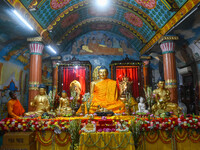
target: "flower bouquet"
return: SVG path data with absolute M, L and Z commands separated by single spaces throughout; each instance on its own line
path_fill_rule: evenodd
M 51 90 L 47 96 L 50 106 L 51 111 L 53 111 L 54 105 L 54 99 L 56 92 L 54 91 L 53 93 Z
M 84 102 L 86 102 L 87 113 L 89 114 L 89 111 L 90 109 L 93 96 L 91 96 L 89 92 L 87 93 L 85 93 L 82 100 Z
M 148 106 L 148 109 L 151 113 L 151 106 L 153 105 L 154 101 L 153 96 L 152 87 L 147 86 L 146 90 L 144 87 L 144 89 L 145 95 Z

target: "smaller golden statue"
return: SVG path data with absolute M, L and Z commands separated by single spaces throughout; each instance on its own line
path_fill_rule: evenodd
M 81 99 L 80 98 L 81 90 L 81 85 L 79 81 L 75 80 L 73 80 L 70 84 L 70 90 L 71 94 L 73 92 L 75 92 L 77 96 L 77 100 Z
M 44 112 L 49 112 L 50 110 L 50 106 L 48 98 L 46 92 L 45 86 L 44 84 L 40 84 L 39 89 L 39 95 L 37 95 L 35 96 L 33 101 L 30 102 L 30 106 L 34 108 L 35 109 L 34 111 L 25 113 L 26 116 L 35 115 L 41 116 Z
M 122 101 L 126 101 L 126 95 L 130 92 L 129 89 L 131 85 L 133 82 L 134 81 L 129 81 L 129 79 L 126 75 L 121 79 L 123 80 L 119 82 L 119 90 L 120 88 L 119 93 L 119 97 Z
M 155 96 L 156 105 L 155 103 L 152 107 L 152 113 L 156 114 L 157 115 L 158 115 L 164 112 L 172 112 L 176 115 L 179 115 L 177 114 L 181 113 L 182 109 L 175 103 L 170 102 L 170 92 L 169 90 L 165 88 L 165 81 L 159 81 L 157 85 L 159 87 L 153 91 L 153 95 Z
M 62 97 L 61 97 L 59 102 L 59 106 L 56 111 L 56 114 L 59 115 L 64 116 L 65 115 L 72 114 L 72 110 L 70 106 L 69 99 L 67 96 L 67 95 L 66 91 L 62 91 Z

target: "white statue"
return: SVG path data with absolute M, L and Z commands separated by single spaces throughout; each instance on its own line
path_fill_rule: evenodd
M 145 107 L 144 99 L 145 98 L 141 97 L 139 99 L 140 103 L 139 101 L 138 106 L 139 111 L 138 109 L 137 113 L 143 113 L 141 112 L 145 113 L 148 113 L 148 109 L 147 111 Z

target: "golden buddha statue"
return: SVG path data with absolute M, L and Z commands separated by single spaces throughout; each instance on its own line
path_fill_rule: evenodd
M 32 112 L 28 112 L 24 114 L 27 116 L 35 114 L 39 116 L 40 116 L 45 112 L 49 112 L 50 110 L 50 106 L 47 95 L 46 96 L 46 92 L 45 85 L 44 84 L 40 84 L 39 89 L 39 95 L 37 95 L 35 96 L 33 101 L 30 102 L 30 106 L 33 107 L 34 107 L 35 110 Z
M 59 115 L 63 116 L 68 114 L 72 114 L 72 110 L 70 106 L 69 99 L 67 96 L 67 95 L 66 91 L 62 91 L 62 96 L 59 101 L 59 106 L 56 111 L 56 114 Z
M 81 90 L 81 85 L 79 81 L 75 80 L 73 80 L 70 84 L 70 92 L 75 92 L 77 96 L 77 100 L 81 99 L 80 98 Z
M 152 107 L 152 113 L 156 114 L 157 115 L 164 112 L 172 112 L 176 115 L 179 115 L 177 114 L 181 113 L 181 108 L 175 103 L 170 102 L 170 92 L 169 90 L 165 88 L 165 81 L 159 81 L 157 85 L 159 87 L 153 91 L 153 95 L 155 96 L 156 105 L 155 103 Z
M 101 67 L 98 72 L 99 76 L 100 79 L 99 79 L 95 81 L 91 82 L 91 87 L 90 92 L 93 98 L 91 103 L 90 112 L 91 113 L 93 113 L 97 111 L 99 105 L 102 108 L 109 110 L 107 111 L 112 111 L 115 113 L 120 113 L 124 112 L 124 103 L 119 100 L 118 99 L 118 92 L 117 88 L 116 81 L 112 80 L 107 78 L 108 74 L 108 70 L 104 67 Z

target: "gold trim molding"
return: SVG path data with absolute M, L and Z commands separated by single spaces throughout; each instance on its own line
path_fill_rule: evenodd
M 177 88 L 177 85 L 165 85 L 165 88 L 169 88 L 167 89 L 172 88 Z
M 177 36 L 162 36 L 158 42 L 158 44 L 159 44 L 164 41 L 168 41 L 177 40 L 180 38 Z
M 151 60 L 153 58 L 150 56 L 141 56 L 140 59 L 143 60 Z
M 30 85 L 34 84 L 35 86 L 35 84 L 38 85 L 41 83 L 34 81 L 36 82 L 29 82 L 29 86 Z
M 32 42 L 42 42 L 43 40 L 41 36 L 37 36 L 39 37 L 35 37 L 27 38 L 27 41 Z
M 177 83 L 177 80 L 173 79 L 169 79 L 164 82 L 166 83 Z
M 39 88 L 37 87 L 29 87 L 29 90 L 39 90 Z

